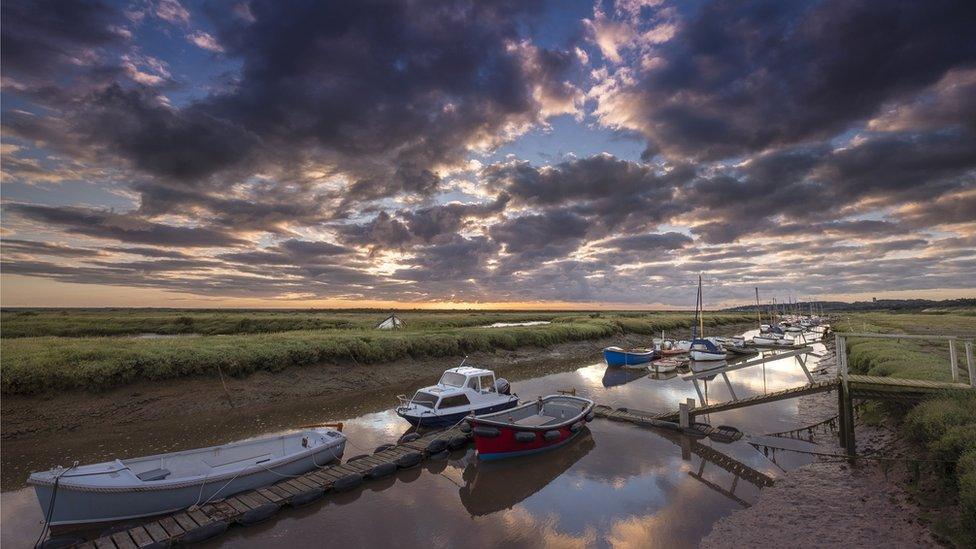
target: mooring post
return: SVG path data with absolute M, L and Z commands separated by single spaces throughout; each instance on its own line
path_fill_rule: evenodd
M 853 398 L 848 387 L 844 386 L 845 416 L 847 425 L 845 431 L 846 436 L 845 441 L 845 450 L 847 455 L 851 458 L 855 457 L 856 453 L 855 427 L 854 423 Z
M 968 340 L 965 344 L 965 350 L 967 362 L 967 368 L 969 375 L 970 385 L 976 389 L 976 361 L 974 361 L 973 350 L 973 342 Z
M 955 339 L 949 339 L 949 350 L 951 370 L 951 378 L 952 382 L 959 382 L 958 364 L 957 349 L 956 351 Z
M 690 427 L 690 414 L 689 405 L 686 403 L 679 403 L 679 426 L 684 429 Z
M 846 424 L 844 416 L 845 410 L 845 403 L 844 388 L 842 382 L 837 382 L 838 406 L 838 435 L 839 439 L 838 443 L 841 447 L 845 445 L 846 437 Z

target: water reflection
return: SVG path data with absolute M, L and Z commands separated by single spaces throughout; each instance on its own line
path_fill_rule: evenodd
M 602 378 L 602 385 L 608 388 L 623 385 L 635 381 L 644 377 L 649 373 L 647 369 L 629 369 L 617 367 L 607 367 Z
M 588 429 L 567 445 L 563 447 L 544 454 L 539 454 L 516 460 L 501 460 L 494 462 L 479 462 L 472 451 L 463 469 L 462 478 L 466 484 L 459 489 L 460 501 L 472 516 L 481 516 L 513 507 L 546 486 L 592 450 L 596 446 L 593 437 Z

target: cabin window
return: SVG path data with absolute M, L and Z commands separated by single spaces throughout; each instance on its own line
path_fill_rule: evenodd
M 418 391 L 413 398 L 411 402 L 415 404 L 429 408 L 434 408 L 436 403 L 437 403 L 438 397 L 432 394 Z
M 467 387 L 472 389 L 476 391 L 479 391 L 479 385 L 478 378 L 476 377 L 472 377 L 468 380 Z
M 492 376 L 480 376 L 481 384 L 481 390 L 484 392 L 496 392 L 495 389 Z
M 438 408 L 439 409 L 449 408 L 461 406 L 466 406 L 470 404 L 469 400 L 466 396 L 462 394 L 462 395 L 451 396 L 442 398 L 442 399 Z
M 454 387 L 463 387 L 465 380 L 465 376 L 461 374 L 454 372 L 447 371 L 443 374 L 440 383 L 447 386 Z

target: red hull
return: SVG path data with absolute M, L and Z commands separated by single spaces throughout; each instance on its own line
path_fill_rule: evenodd
M 476 417 L 469 417 L 467 421 L 471 424 L 474 441 L 480 459 L 487 460 L 527 455 L 551 449 L 566 443 L 583 431 L 588 420 L 593 419 L 592 410 L 593 406 L 591 402 L 580 414 L 557 425 L 547 426 L 531 426 L 515 424 L 505 424 L 488 416 Z

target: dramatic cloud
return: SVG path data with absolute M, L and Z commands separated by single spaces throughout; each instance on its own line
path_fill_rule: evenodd
M 0 4 L 2 79 L 3 273 L 47 280 L 183 292 L 215 300 L 237 297 L 277 300 L 512 301 L 690 305 L 698 273 L 706 273 L 711 304 L 752 299 L 754 287 L 779 298 L 897 290 L 972 293 L 976 274 L 976 10 L 971 2 L 769 1 L 599 1 L 589 8 L 563 2 L 524 1 L 210 2 L 10 2 Z

